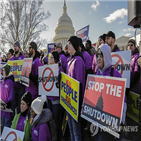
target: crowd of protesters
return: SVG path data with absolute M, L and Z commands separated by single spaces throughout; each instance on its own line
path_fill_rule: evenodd
M 116 52 L 121 51 L 115 43 L 116 39 L 115 35 L 111 30 L 106 34 L 100 35 L 97 42 L 96 47 L 92 47 L 92 44 L 90 40 L 87 40 L 84 45 L 81 38 L 79 38 L 76 36 L 71 36 L 68 40 L 68 44 L 63 48 L 62 43 L 55 43 L 55 51 L 51 52 L 50 57 L 44 55 L 42 50 L 38 51 L 36 42 L 30 42 L 28 46 L 28 50 L 24 50 L 21 53 L 21 47 L 19 42 L 17 41 L 14 43 L 13 48 L 8 51 L 7 56 L 3 55 L 2 62 L 5 62 L 15 60 L 21 60 L 25 58 L 32 57 L 33 59 L 32 65 L 32 69 L 29 75 L 30 82 L 29 87 L 23 85 L 18 82 L 14 82 L 14 78 L 12 74 L 10 74 L 10 66 L 7 64 L 3 65 L 2 70 L 3 79 L 1 82 L 1 93 L 0 98 L 7 104 L 7 108 L 13 109 L 13 113 L 1 111 L 1 120 L 2 130 L 6 126 L 18 130 L 25 132 L 24 141 L 51 141 L 53 137 L 58 141 L 61 141 L 62 133 L 62 127 L 61 127 L 63 115 L 65 110 L 60 104 L 60 98 L 53 96 L 40 96 L 38 92 L 38 66 L 58 64 L 58 70 L 59 74 L 58 77 L 58 81 L 56 85 L 59 90 L 60 86 L 61 72 L 65 73 L 76 80 L 80 82 L 81 92 L 79 105 L 81 106 L 84 98 L 84 94 L 87 76 L 89 74 L 93 74 L 105 76 L 118 77 L 122 77 L 117 70 L 112 67 L 112 63 L 111 52 Z M 131 73 L 130 88 L 132 88 L 138 81 L 140 77 L 140 67 L 141 63 L 139 53 L 135 40 L 129 39 L 127 46 L 127 50 L 131 50 Z M 67 111 L 68 122 L 70 137 L 71 141 L 82 141 L 82 130 L 89 128 L 90 123 L 86 121 L 79 116 L 78 123 Z M 119 139 L 118 139 L 106 132 L 99 131 L 95 139 L 97 141 L 107 141 L 122 140 L 122 134 Z M 124 105 L 122 114 L 122 124 L 126 124 L 127 97 L 130 89 L 126 89 L 126 93 L 124 99 Z M 54 135 L 52 135 L 52 131 L 54 131 Z M 138 137 L 136 141 L 138 141 Z

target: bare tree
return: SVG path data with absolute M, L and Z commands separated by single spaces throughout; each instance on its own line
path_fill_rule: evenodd
M 15 0 L 17 1 L 8 0 L 5 2 L 2 0 L 1 0 L 0 7 L 2 10 L 1 23 L 0 27 L 2 32 L 1 31 L 0 38 L 0 42 L 4 44 L 9 44 L 9 46 L 13 46 L 13 43 L 18 40 L 20 42 L 22 49 L 26 49 L 29 42 L 34 40 L 35 42 L 36 40 L 40 43 L 39 45 L 43 44 L 45 41 L 41 40 L 39 36 L 41 32 L 46 30 L 47 28 L 46 24 L 45 24 L 42 22 L 50 16 L 50 12 L 48 10 L 45 14 L 45 12 L 42 6 L 42 1 L 36 0 L 29 0 L 31 1 L 23 0 Z M 1 49 L 2 49 L 1 45 L 0 48 Z

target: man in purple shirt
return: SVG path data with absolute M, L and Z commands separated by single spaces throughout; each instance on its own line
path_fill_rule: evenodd
M 65 71 L 63 72 L 66 72 L 67 64 L 67 59 L 63 50 L 62 44 L 61 43 L 58 43 L 54 44 L 56 50 L 59 54 L 59 56 L 63 70 Z
M 105 43 L 107 43 L 111 48 L 111 52 L 115 52 L 120 51 L 118 47 L 115 43 L 116 39 L 115 35 L 112 31 L 108 31 L 108 33 L 106 35 Z
M 130 50 L 131 50 L 131 68 L 130 69 L 131 73 L 130 84 L 130 88 L 132 88 L 138 81 L 140 77 L 140 73 L 138 63 L 137 61 L 139 57 L 139 52 L 137 48 L 136 47 L 136 43 L 134 39 L 130 39 L 128 42 L 127 49 Z
M 29 45 L 29 57 L 32 57 L 33 58 L 32 65 L 32 69 L 30 74 L 29 75 L 30 82 L 29 87 L 26 87 L 25 89 L 26 93 L 27 91 L 31 93 L 32 97 L 32 99 L 34 99 L 38 97 L 38 68 L 39 66 L 43 66 L 43 65 L 38 57 L 39 57 L 38 54 L 37 48 L 37 44 L 35 42 L 31 42 Z
M 25 91 L 25 86 L 21 84 L 18 82 L 14 82 L 14 106 L 13 104 L 14 108 L 15 108 L 20 106 L 20 102 L 21 98 L 23 95 Z M 25 58 L 25 56 L 20 52 L 20 48 L 21 48 L 20 44 L 17 40 L 14 44 L 14 53 L 13 57 L 10 58 L 10 62 L 11 61 L 21 60 Z
M 83 59 L 84 61 L 84 59 L 81 52 L 78 51 L 79 45 L 79 40 L 77 36 L 71 36 L 69 40 L 68 41 L 68 51 L 71 56 L 71 58 L 69 62 L 68 61 L 67 74 L 68 75 L 73 78 L 80 82 L 80 83 L 82 86 L 82 96 L 80 98 L 80 103 L 82 103 L 83 98 L 84 94 L 85 80 L 85 65 Z M 68 118 L 69 131 L 70 130 L 71 141 L 82 141 L 81 132 L 80 124 L 80 120 L 78 120 L 78 122 L 75 121 L 72 116 L 68 113 L 67 112 Z

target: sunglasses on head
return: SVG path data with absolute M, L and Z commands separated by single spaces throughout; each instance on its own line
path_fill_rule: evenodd
M 133 44 L 128 44 L 128 46 L 133 46 Z

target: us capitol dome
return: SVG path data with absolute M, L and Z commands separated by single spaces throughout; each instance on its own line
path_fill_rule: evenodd
M 56 29 L 55 30 L 55 37 L 53 39 L 54 43 L 60 42 L 61 44 L 62 42 L 63 49 L 67 43 L 70 36 L 74 35 L 75 32 L 71 18 L 68 16 L 67 12 L 67 8 L 65 0 L 64 0 L 63 13 L 61 17 L 59 18 Z

